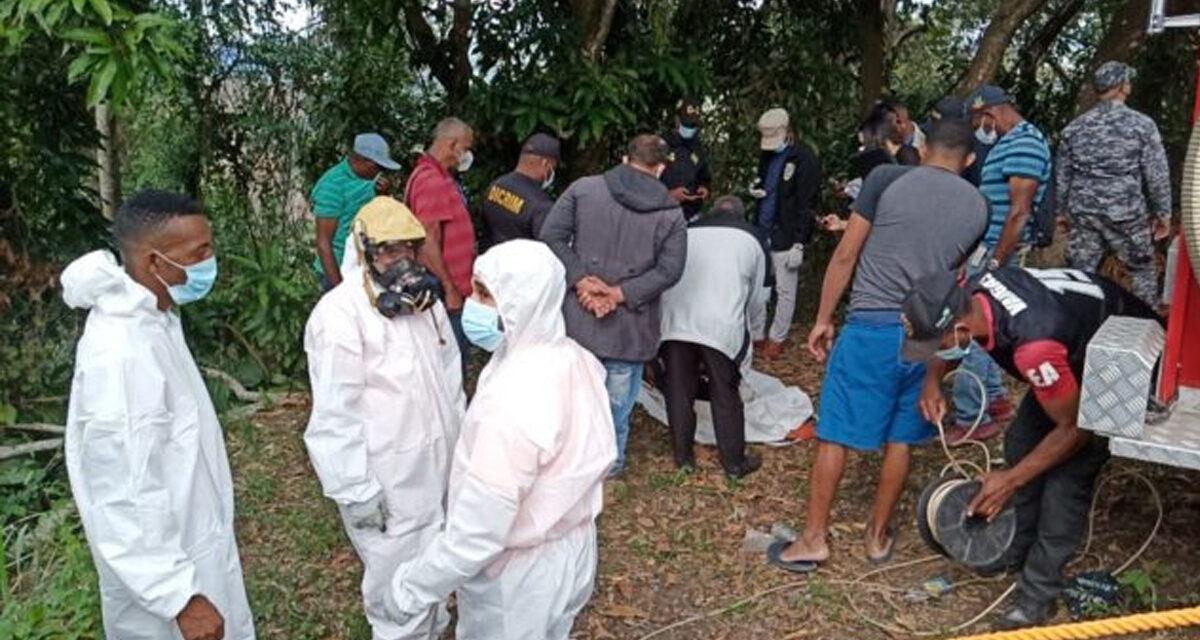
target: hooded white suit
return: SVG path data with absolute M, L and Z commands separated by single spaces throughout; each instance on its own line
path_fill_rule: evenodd
M 364 288 L 361 267 L 345 270 L 343 282 L 321 298 L 307 323 L 305 340 L 313 398 L 312 414 L 303 439 L 326 496 L 338 503 L 347 533 L 364 565 L 362 588 L 365 611 L 376 640 L 436 639 L 450 621 L 443 600 L 429 603 L 421 614 L 401 625 L 385 616 L 384 601 L 391 576 L 402 561 L 410 560 L 442 527 L 449 469 L 465 407 L 459 353 L 445 310 L 440 304 L 425 312 L 388 319 L 375 309 Z M 382 498 L 389 512 L 385 533 L 376 528 L 354 528 L 352 512 Z
M 108 251 L 96 251 L 77 259 L 61 274 L 65 302 L 73 308 L 90 309 L 85 329 L 78 345 L 67 420 L 66 457 L 70 483 L 99 576 L 105 637 L 115 640 L 175 640 L 181 638 L 175 618 L 194 594 L 206 596 L 223 616 L 226 640 L 250 640 L 255 636 L 234 535 L 234 509 L 231 476 L 221 428 L 202 379 L 184 339 L 178 314 L 158 310 L 155 295 L 129 277 Z
M 545 245 L 534 241 L 516 240 L 496 246 L 475 262 L 475 275 L 495 297 L 504 330 L 504 340 L 481 375 L 476 395 L 468 411 L 452 470 L 446 526 L 415 560 L 403 564 L 394 578 L 390 608 L 400 617 L 417 614 L 457 590 L 459 614 L 456 636 L 459 640 L 566 640 L 575 617 L 591 597 L 596 567 L 596 518 L 602 510 L 602 482 L 616 456 L 613 425 L 604 383 L 605 371 L 596 358 L 566 336 L 561 312 L 565 289 L 564 268 Z

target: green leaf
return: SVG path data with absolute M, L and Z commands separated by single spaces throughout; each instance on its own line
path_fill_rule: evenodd
M 105 25 L 111 25 L 113 20 L 113 10 L 107 0 L 87 0 L 93 9 L 101 18 L 103 20 Z
M 134 23 L 147 27 L 170 27 L 174 22 L 166 16 L 156 13 L 142 13 L 137 15 L 133 19 Z
M 90 55 L 85 54 L 79 56 L 72 61 L 68 69 L 68 83 L 74 83 L 92 67 L 96 60 Z
M 72 5 L 74 10 L 77 14 L 82 15 L 85 4 L 87 0 L 72 0 Z
M 111 46 L 111 42 L 107 33 L 100 29 L 94 28 L 75 28 L 66 30 L 61 35 L 62 38 L 68 40 L 87 43 L 104 46 Z
M 92 80 L 89 86 L 87 97 L 87 105 L 89 108 L 94 107 L 107 97 L 109 88 L 118 69 L 118 61 L 114 58 L 110 58 L 105 63 L 98 73 L 92 76 Z
M 17 410 L 15 406 L 5 403 L 0 403 L 0 426 L 9 426 L 16 423 L 17 415 Z

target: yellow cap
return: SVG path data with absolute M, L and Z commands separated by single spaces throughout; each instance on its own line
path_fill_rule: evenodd
M 423 240 L 425 236 L 425 229 L 406 205 L 389 196 L 377 196 L 361 208 L 354 220 L 353 227 L 356 239 L 360 234 L 365 234 L 370 242 L 380 244 L 389 242 Z

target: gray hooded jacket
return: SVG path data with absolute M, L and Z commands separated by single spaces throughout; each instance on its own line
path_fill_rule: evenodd
M 553 206 L 539 236 L 564 264 L 569 288 L 590 274 L 622 289 L 626 302 L 601 320 L 583 308 L 574 292 L 563 301 L 567 334 L 599 358 L 637 362 L 651 359 L 657 351 L 660 338 L 660 295 L 680 279 L 685 265 L 687 248 L 686 226 L 679 204 L 670 197 L 666 188 L 655 177 L 627 165 L 620 165 L 603 174 L 581 178 L 572 184 Z

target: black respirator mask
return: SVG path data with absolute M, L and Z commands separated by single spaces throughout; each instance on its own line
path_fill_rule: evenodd
M 373 280 L 384 290 L 376 296 L 375 304 L 378 310 L 383 316 L 389 318 L 423 312 L 432 307 L 444 295 L 439 280 L 423 266 L 413 260 L 403 259 L 381 273 L 372 266 L 370 270 Z

